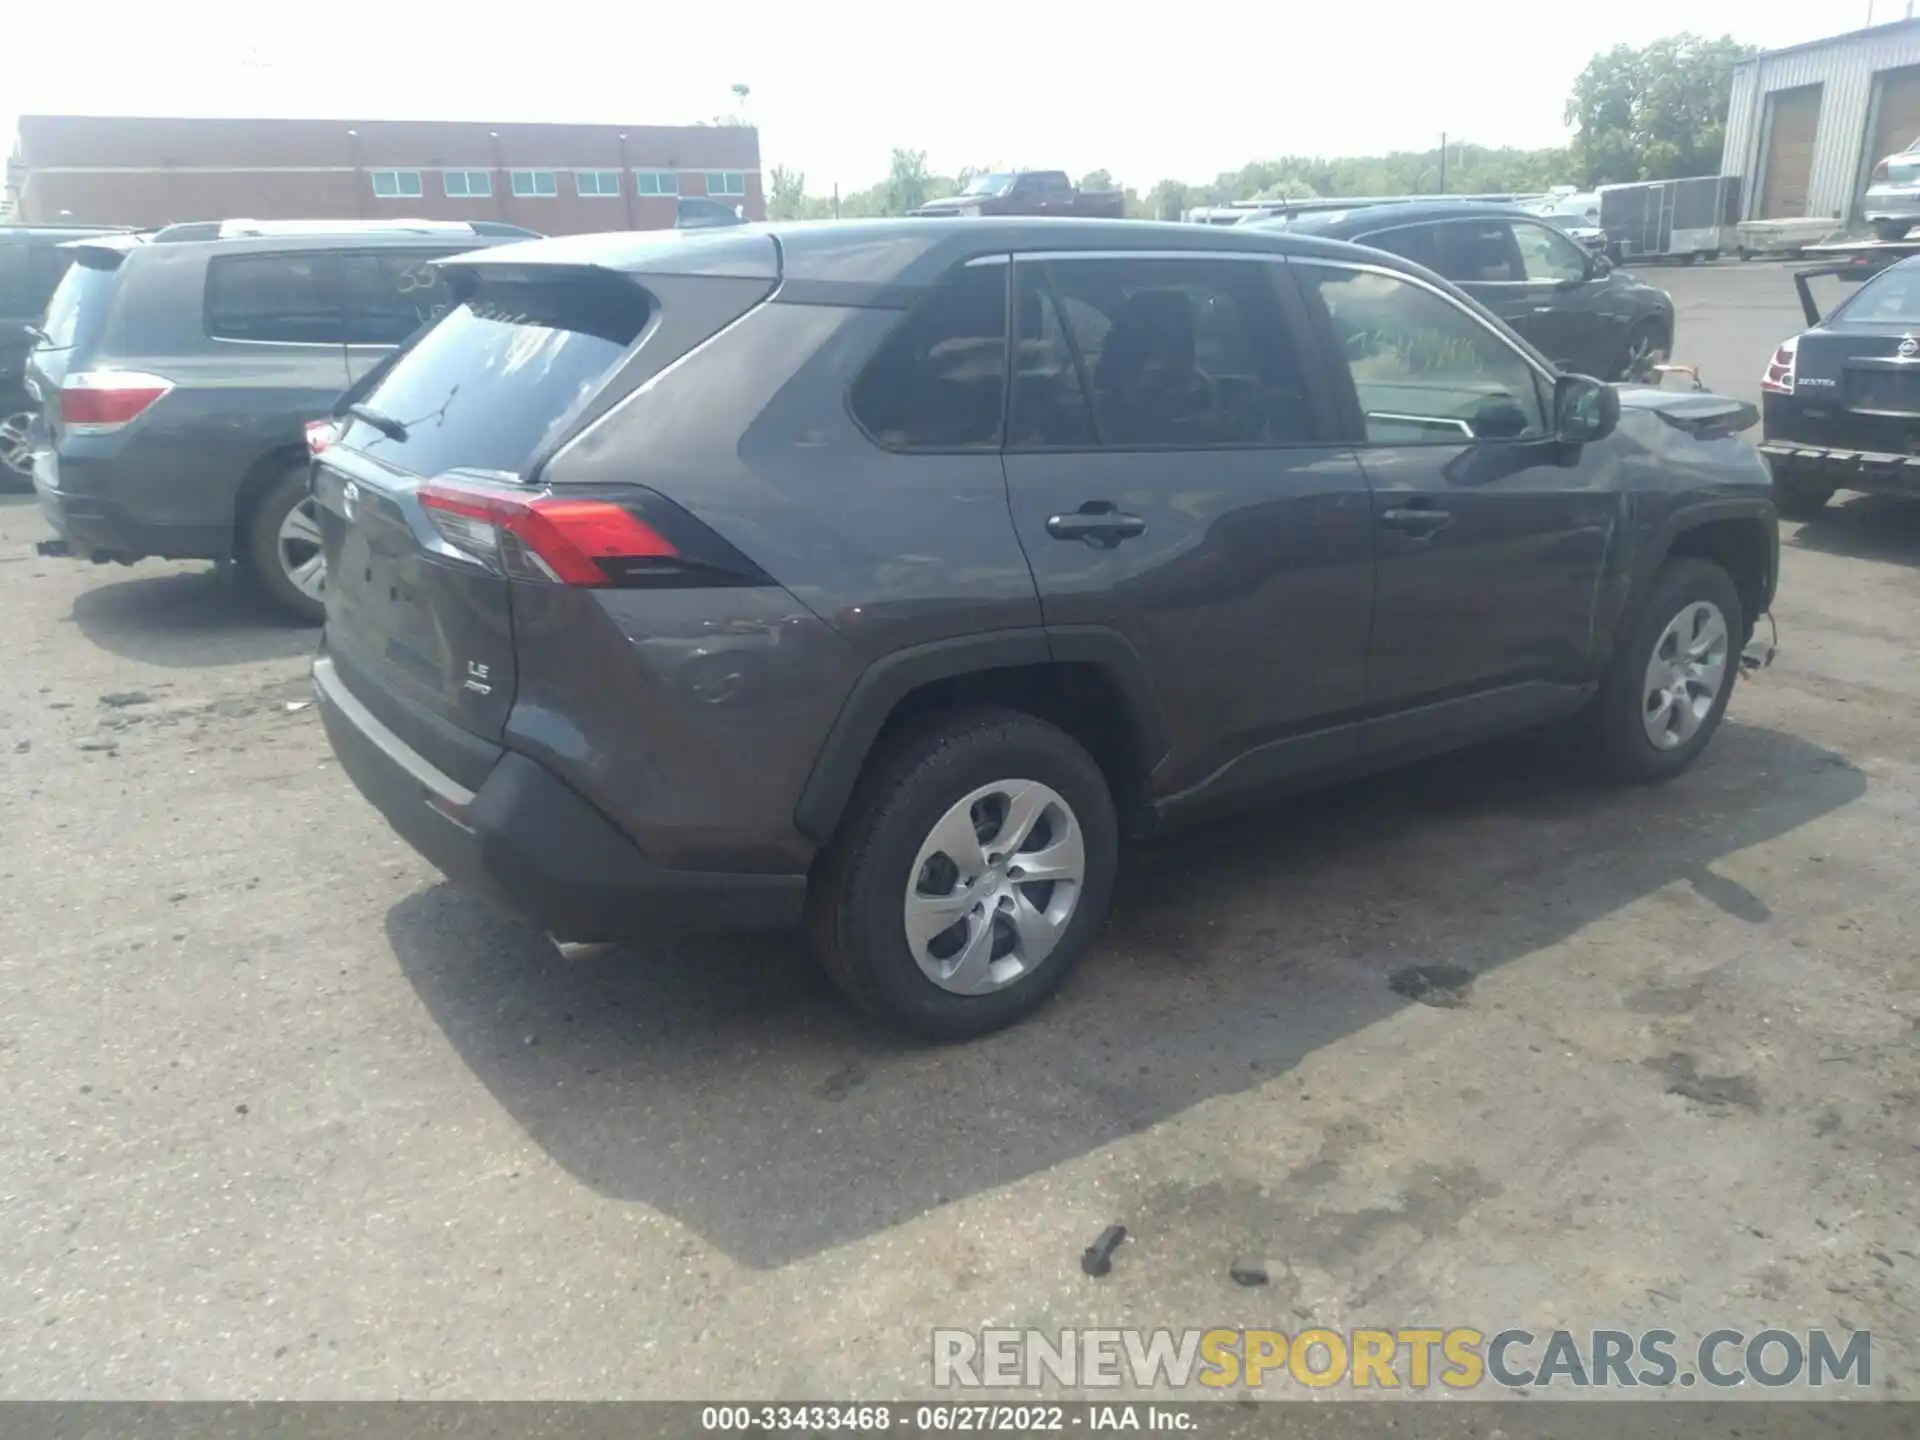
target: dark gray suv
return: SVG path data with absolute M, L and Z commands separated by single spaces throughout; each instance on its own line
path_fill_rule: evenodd
M 1721 719 L 1748 639 L 1774 593 L 1778 541 L 1768 473 L 1745 437 L 1754 407 L 1708 395 L 1626 391 L 1560 372 L 1465 296 L 1406 262 L 1353 246 L 1243 229 L 1009 218 L 750 227 L 693 234 L 578 237 L 500 248 L 445 263 L 456 304 L 371 386 L 313 472 L 332 584 L 315 691 L 342 767 L 399 832 L 447 873 L 567 941 L 809 921 L 819 956 L 849 995 L 886 1019 L 938 1038 L 968 1037 L 1010 1022 L 1049 995 L 1092 939 L 1109 904 L 1120 838 L 1271 791 L 1359 772 L 1569 716 L 1624 776 L 1663 779 L 1695 759 Z
M 180 224 L 147 234 L 107 236 L 63 246 L 73 259 L 51 300 L 27 369 L 27 386 L 42 404 L 32 479 L 46 517 L 60 539 L 43 548 L 103 562 L 145 558 L 237 560 L 270 599 L 302 618 L 320 620 L 325 579 L 316 520 L 306 500 L 307 422 L 324 418 L 339 393 L 446 306 L 446 291 L 432 260 L 533 233 L 503 224 L 453 222 L 227 221 Z

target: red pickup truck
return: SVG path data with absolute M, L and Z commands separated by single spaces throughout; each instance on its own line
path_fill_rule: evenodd
M 911 213 L 918 216 L 997 215 L 1068 216 L 1094 218 L 1121 218 L 1124 214 L 1124 193 L 1118 190 L 1088 191 L 1077 189 L 1062 171 L 1027 171 L 982 174 L 974 177 L 957 195 L 922 205 Z

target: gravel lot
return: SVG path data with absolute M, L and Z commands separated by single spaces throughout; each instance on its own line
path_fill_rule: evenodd
M 962 1049 L 909 1048 L 853 1019 L 790 941 L 713 942 L 574 961 L 452 891 L 388 831 L 335 767 L 305 696 L 312 632 L 279 625 L 205 567 L 92 568 L 34 557 L 43 526 L 29 501 L 0 501 L 0 1086 L 0 1397 L 872 1397 L 925 1393 L 933 1325 L 1396 1325 L 1872 1328 L 1876 1391 L 1920 1390 L 1920 998 L 1912 932 L 1920 902 L 1920 510 L 1854 498 L 1784 538 L 1779 664 L 1742 690 L 1703 764 L 1669 788 L 1624 793 L 1568 781 L 1550 754 L 1511 744 L 1196 832 L 1132 855 L 1111 927 L 1059 1001 L 1032 1024 Z M 1731 264 L 1658 272 L 1682 307 L 1680 358 L 1750 399 L 1769 348 L 1800 324 L 1783 267 Z M 1388 981 L 1410 964 L 1461 966 L 1477 975 L 1458 1006 L 1410 1003 Z M 1132 1232 L 1105 1281 L 1080 1274 L 1079 1252 L 1109 1222 Z M 1229 1260 L 1266 1258 L 1272 1286 L 1236 1288 Z

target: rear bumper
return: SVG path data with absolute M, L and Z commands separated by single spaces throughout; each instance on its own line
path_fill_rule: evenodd
M 1920 497 L 1920 454 L 1909 455 L 1810 445 L 1792 441 L 1768 439 L 1759 444 L 1758 450 L 1767 461 L 1776 479 L 1816 483 L 1867 493 L 1884 493 Z
M 225 560 L 232 555 L 232 525 L 189 525 L 152 523 L 135 517 L 116 500 L 74 492 L 60 484 L 58 461 L 50 451 L 36 453 L 33 474 L 34 489 L 43 517 L 75 558 L 130 561 L 148 557 L 181 560 Z
M 341 767 L 399 834 L 457 885 L 484 895 L 543 930 L 568 941 L 603 941 L 684 931 L 782 928 L 798 922 L 805 903 L 805 875 L 732 874 L 668 870 L 654 863 L 608 820 L 538 762 L 507 750 L 477 790 L 469 790 L 432 766 L 377 718 L 346 688 L 330 659 L 316 660 L 313 675 L 319 712 Z

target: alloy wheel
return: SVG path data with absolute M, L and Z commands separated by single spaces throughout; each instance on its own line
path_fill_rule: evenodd
M 1711 713 L 1727 677 L 1730 640 L 1726 619 L 1720 609 L 1708 601 L 1689 602 L 1663 629 L 1647 665 L 1643 682 L 1642 720 L 1648 740 L 1659 750 L 1675 750 L 1693 738 Z
M 0 416 L 0 465 L 19 478 L 30 479 L 32 472 L 31 426 L 34 417 L 32 411 L 21 411 Z
M 288 579 L 300 593 L 316 601 L 324 602 L 326 582 L 324 553 L 316 500 L 306 497 L 289 510 L 278 529 L 277 552 L 280 564 Z
M 979 787 L 952 805 L 931 829 L 909 871 L 903 913 L 906 937 L 918 967 L 936 985 L 955 994 L 978 995 L 1000 990 L 1032 973 L 1058 945 L 1076 911 L 1086 876 L 1085 841 L 1072 809 L 1058 792 L 1040 782 L 1009 778 Z

